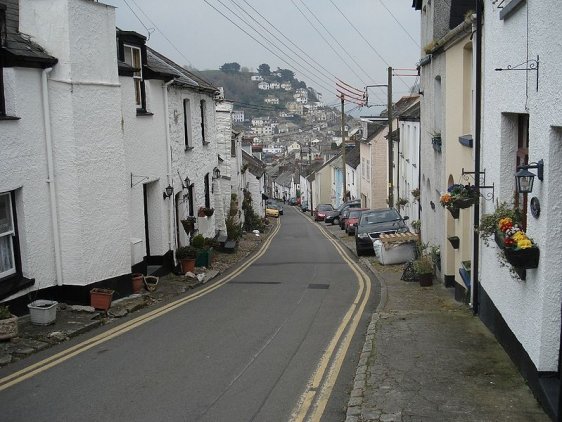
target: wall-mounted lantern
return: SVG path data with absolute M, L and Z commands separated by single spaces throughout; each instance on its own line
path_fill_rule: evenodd
M 541 158 L 537 163 L 533 163 L 517 167 L 517 172 L 515 175 L 516 187 L 517 193 L 531 193 L 533 189 L 535 174 L 529 171 L 529 169 L 537 169 L 537 176 L 539 180 L 543 181 L 544 169 L 544 162 Z
M 174 189 L 173 188 L 171 185 L 168 185 L 163 193 L 163 198 L 164 200 L 172 196 L 173 194 Z

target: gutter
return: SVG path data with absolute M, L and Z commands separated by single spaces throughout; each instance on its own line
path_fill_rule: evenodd
M 173 187 L 173 180 L 171 175 L 172 171 L 171 156 L 171 147 L 169 127 L 168 93 L 167 88 L 175 80 L 171 80 L 163 83 L 162 87 L 164 96 L 165 118 L 166 149 L 167 163 L 167 181 L 168 185 Z M 175 195 L 171 195 L 168 208 L 168 250 L 172 251 L 172 236 L 174 225 L 174 203 Z
M 63 278 L 61 248 L 61 242 L 60 229 L 58 223 L 58 206 L 56 192 L 56 185 L 55 181 L 51 126 L 51 118 L 50 114 L 47 75 L 54 69 L 50 68 L 43 69 L 41 77 L 42 99 L 44 125 L 45 131 L 45 144 L 47 159 L 47 181 L 49 188 L 51 221 L 53 233 L 55 261 L 56 275 L 56 282 L 57 286 L 63 286 Z

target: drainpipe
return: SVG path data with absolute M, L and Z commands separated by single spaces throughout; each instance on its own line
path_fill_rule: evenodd
M 168 96 L 167 88 L 174 80 L 172 79 L 162 85 L 164 97 L 165 117 L 166 150 L 167 160 L 167 184 L 173 187 L 173 182 L 171 174 L 172 172 L 171 153 L 172 155 L 169 128 L 169 119 Z M 174 225 L 174 205 L 175 195 L 171 195 L 169 203 L 168 232 L 168 250 L 172 251 L 172 237 Z M 176 258 L 172 257 L 172 261 Z M 173 261 L 174 265 L 175 261 Z
M 55 259 L 56 277 L 57 286 L 63 286 L 63 277 L 61 251 L 60 229 L 58 223 L 58 211 L 54 170 L 54 162 L 52 148 L 51 118 L 50 113 L 47 77 L 53 68 L 47 68 L 43 70 L 41 79 L 42 91 L 42 98 L 43 114 L 45 133 L 45 144 L 47 159 L 47 182 L 49 187 L 50 201 L 50 207 L 51 221 L 53 233 Z
M 480 188 L 480 180 L 481 138 L 481 120 L 482 70 L 482 20 L 483 6 L 481 0 L 476 0 L 476 53 L 475 86 L 475 140 L 474 144 L 475 160 L 475 187 L 478 192 Z M 479 201 L 474 204 L 474 220 L 473 243 L 473 261 L 472 281 L 473 297 L 472 301 L 473 307 L 473 314 L 477 315 L 479 311 L 479 241 L 478 232 L 480 213 L 480 205 Z

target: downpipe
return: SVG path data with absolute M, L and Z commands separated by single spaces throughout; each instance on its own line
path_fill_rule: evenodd
M 47 181 L 49 188 L 51 221 L 53 233 L 55 259 L 56 279 L 57 286 L 63 286 L 63 276 L 61 250 L 60 230 L 58 222 L 58 208 L 56 192 L 56 187 L 54 171 L 54 162 L 52 148 L 51 118 L 50 114 L 48 88 L 48 76 L 53 69 L 47 68 L 43 70 L 41 77 L 43 114 L 45 133 L 45 144 L 47 160 Z
M 175 80 L 173 80 L 166 82 L 162 85 L 164 97 L 165 117 L 166 154 L 167 156 L 167 186 L 173 186 L 173 181 L 171 175 L 172 171 L 171 154 L 172 154 L 171 147 L 169 127 L 169 118 L 168 95 L 168 86 Z M 168 250 L 171 251 L 173 246 L 172 237 L 174 226 L 174 215 L 175 193 L 170 198 L 168 209 Z M 174 265 L 176 264 L 174 254 L 172 254 L 172 258 Z

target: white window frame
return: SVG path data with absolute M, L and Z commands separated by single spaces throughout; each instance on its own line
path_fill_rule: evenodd
M 131 66 L 136 69 L 133 75 L 135 90 L 135 102 L 137 107 L 142 107 L 142 89 L 141 87 L 143 75 L 142 72 L 142 53 L 140 48 L 138 47 L 125 44 L 124 47 L 124 61 Z M 135 63 L 135 55 L 134 53 L 138 54 L 138 63 Z
M 14 243 L 15 232 L 14 219 L 11 196 L 9 192 L 0 194 L 0 198 L 5 197 L 7 198 L 6 216 L 2 216 L 0 212 L 0 240 L 1 239 L 8 238 L 9 251 L 10 255 L 8 258 L 12 265 L 12 268 L 0 272 L 0 279 L 7 277 L 16 273 L 17 271 L 15 258 Z M 0 259 L 3 261 L 5 257 L 0 254 Z M 2 217 L 6 217 L 3 220 Z

